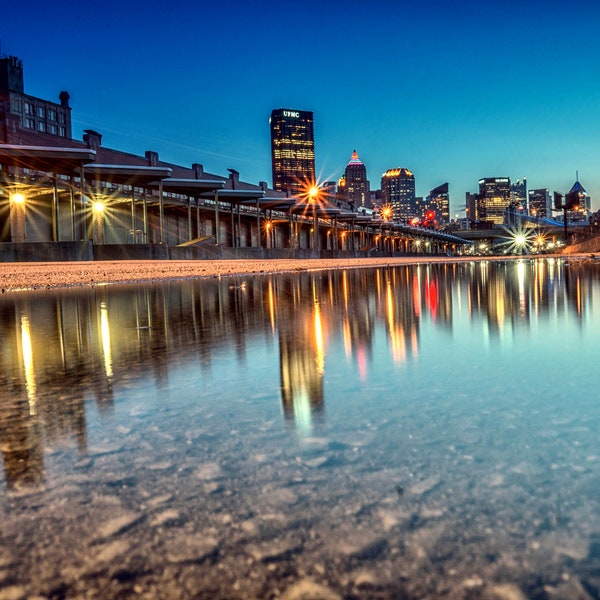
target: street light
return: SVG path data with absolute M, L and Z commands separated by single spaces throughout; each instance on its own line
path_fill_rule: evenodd
M 25 201 L 25 196 L 18 192 L 16 192 L 10 195 L 10 217 L 11 241 L 18 243 L 24 243 L 26 240 L 26 219 L 25 210 L 26 206 Z
M 104 217 L 105 205 L 99 201 L 95 201 L 92 205 L 92 240 L 94 244 L 104 244 Z
M 317 185 L 311 185 L 308 191 L 309 202 L 312 204 L 313 216 L 313 247 L 315 250 L 319 250 L 319 238 L 318 229 L 317 208 L 317 204 L 320 198 L 321 190 Z

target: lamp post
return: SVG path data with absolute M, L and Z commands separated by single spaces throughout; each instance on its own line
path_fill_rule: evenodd
M 312 205 L 313 215 L 313 249 L 319 251 L 319 240 L 318 227 L 317 210 L 317 206 L 321 190 L 318 186 L 314 185 L 309 188 L 309 200 Z

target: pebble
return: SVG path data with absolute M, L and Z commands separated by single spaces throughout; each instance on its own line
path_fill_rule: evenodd
M 287 589 L 281 597 L 281 600 L 342 600 L 342 596 L 341 596 L 329 588 L 310 580 L 305 579 L 297 582 Z
M 141 520 L 142 515 L 135 513 L 127 513 L 117 517 L 113 518 L 101 525 L 98 529 L 96 539 L 105 539 L 119 534 L 127 530 Z

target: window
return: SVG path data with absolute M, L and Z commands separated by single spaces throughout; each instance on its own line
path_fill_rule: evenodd
M 34 119 L 29 118 L 25 118 L 24 123 L 25 127 L 29 129 L 35 129 L 35 123 Z
M 59 127 L 59 135 L 62 137 L 66 137 L 66 131 L 65 127 Z
M 58 129 L 56 125 L 54 124 L 49 124 L 48 129 L 48 131 L 50 134 L 57 135 Z
M 25 102 L 24 105 L 24 111 L 26 115 L 33 115 L 34 113 L 33 106 L 31 103 L 27 102 Z
M 45 110 L 43 106 L 38 106 L 37 109 L 37 116 L 42 119 L 45 118 Z
M 48 109 L 47 113 L 47 117 L 49 121 L 56 121 L 56 111 L 52 109 Z
M 37 125 L 38 125 L 38 131 L 42 132 L 46 132 L 46 126 L 45 122 L 41 121 L 39 121 Z
M 60 112 L 58 115 L 59 119 L 59 123 L 61 124 L 65 124 L 66 120 L 65 121 L 65 116 L 64 112 Z

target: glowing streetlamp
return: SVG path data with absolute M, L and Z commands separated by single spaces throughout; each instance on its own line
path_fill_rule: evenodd
M 26 240 L 26 216 L 25 209 L 26 207 L 25 198 L 23 194 L 17 192 L 10 195 L 10 211 L 11 241 L 18 243 L 24 243 Z
M 92 238 L 94 243 L 99 244 L 104 244 L 104 218 L 105 206 L 101 201 L 97 201 L 92 204 Z
M 312 205 L 313 215 L 313 248 L 319 251 L 319 237 L 318 228 L 317 209 L 317 205 L 319 201 L 321 190 L 317 185 L 311 185 L 308 191 L 308 195 L 309 201 Z
M 384 220 L 387 221 L 391 218 L 392 214 L 392 208 L 388 205 L 387 205 L 382 208 L 381 214 Z

